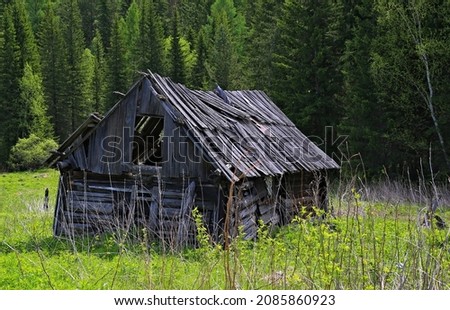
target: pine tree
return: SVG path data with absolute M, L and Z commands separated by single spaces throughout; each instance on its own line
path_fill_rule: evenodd
M 25 4 L 23 0 L 15 0 L 11 2 L 13 13 L 13 17 L 16 34 L 16 38 L 21 50 L 21 61 L 20 66 L 23 72 L 26 62 L 33 68 L 34 72 L 40 74 L 40 59 L 38 49 L 34 35 L 33 29 L 30 20 L 29 20 Z
M 113 19 L 112 26 L 111 35 L 110 37 L 111 41 L 109 45 L 108 58 L 107 83 L 107 94 L 106 98 L 107 102 L 106 107 L 108 108 L 115 104 L 121 97 L 116 93 L 122 93 L 126 91 L 129 85 L 127 74 L 128 71 L 126 63 L 126 56 L 125 58 L 126 51 L 124 42 L 125 38 L 123 31 L 125 22 L 117 13 Z
M 194 35 L 194 39 L 196 37 L 202 28 L 207 22 L 207 20 L 210 10 L 212 4 L 215 0 L 181 0 L 178 6 L 179 7 L 180 21 L 180 32 L 185 36 L 190 35 Z
M 15 144 L 17 140 L 24 132 L 24 128 L 21 127 L 19 115 L 21 109 L 19 101 L 20 93 L 20 80 L 22 72 L 21 67 L 21 62 L 20 47 L 16 37 L 16 31 L 14 26 L 13 9 L 12 4 L 4 6 L 3 11 L 2 28 L 0 32 L 2 35 L 2 46 L 0 50 L 0 93 L 2 94 L 0 97 L 0 123 L 2 124 L 0 127 L 0 165 L 4 164 L 8 158 L 11 147 Z
M 29 110 L 29 107 L 21 106 L 20 97 L 20 81 L 24 72 L 25 64 L 29 64 L 36 72 L 40 72 L 40 63 L 34 36 L 30 22 L 26 13 L 26 8 L 22 0 L 16 0 L 3 5 L 3 17 L 1 35 L 2 33 L 2 45 L 0 59 L 1 72 L 0 75 L 0 92 L 2 95 L 0 99 L 0 108 L 2 112 L 0 119 L 2 125 L 0 131 L 0 161 L 3 162 L 8 158 L 11 147 L 15 144 L 18 139 L 26 135 L 29 127 L 27 123 L 22 116 L 23 111 Z
M 232 42 L 230 25 L 226 14 L 224 13 L 219 16 L 216 16 L 214 39 L 210 55 L 208 62 L 211 66 L 215 81 L 221 88 L 227 89 L 232 88 L 232 71 L 236 62 Z
M 98 29 L 96 29 L 94 37 L 91 44 L 91 50 L 94 57 L 93 62 L 93 79 L 92 83 L 93 99 L 93 110 L 97 112 L 104 112 L 105 108 L 106 75 L 105 77 L 106 63 L 105 54 L 103 45 L 101 35 Z
M 346 10 L 347 22 L 350 27 L 350 36 L 345 45 L 345 51 L 342 59 L 343 65 L 342 69 L 343 77 L 344 116 L 340 125 L 341 132 L 348 136 L 348 157 L 358 153 L 362 157 L 356 156 L 356 161 L 363 159 L 367 174 L 377 173 L 387 160 L 385 152 L 379 148 L 386 143 L 384 136 L 386 131 L 384 109 L 378 102 L 375 84 L 371 73 L 371 54 L 373 50 L 373 43 L 376 36 L 376 14 L 373 7 L 373 0 L 360 0 L 359 4 Z
M 341 34 L 342 20 L 342 8 L 339 2 L 323 1 L 325 2 L 286 0 L 278 24 L 278 29 L 280 36 L 274 58 L 276 69 L 276 83 L 271 92 L 276 102 L 280 104 L 297 125 L 307 134 L 322 137 L 326 126 L 334 126 L 339 123 L 342 109 L 339 97 L 342 92 L 342 78 L 340 61 L 343 51 L 343 42 Z
M 84 37 L 85 42 L 91 42 L 95 34 L 96 24 L 99 22 L 95 19 L 97 18 L 97 13 L 96 8 L 98 1 L 86 0 L 79 0 L 79 8 L 82 13 L 81 18 L 82 16 L 82 26 Z
M 181 36 L 179 30 L 179 21 L 178 10 L 174 10 L 174 15 L 172 19 L 172 32 L 170 54 L 170 58 L 171 62 L 170 67 L 170 77 L 176 82 L 186 84 L 186 76 L 185 63 L 180 44 Z
M 275 49 L 278 33 L 276 30 L 276 23 L 279 13 L 280 4 L 275 0 L 260 0 L 250 2 L 253 7 L 249 15 L 250 31 L 249 37 L 247 42 L 248 46 L 248 60 L 246 65 L 247 69 L 248 83 L 251 88 L 261 89 L 268 91 L 274 83 L 273 56 Z
M 111 22 L 115 14 L 114 9 L 114 0 L 99 0 L 97 3 L 97 16 L 98 28 L 100 32 L 101 36 L 103 40 L 103 46 L 108 49 L 110 41 Z
M 245 80 L 243 77 L 243 70 L 242 66 L 243 62 L 245 40 L 247 31 L 244 17 L 235 7 L 232 0 L 216 0 L 211 7 L 211 14 L 208 18 L 208 23 L 204 28 L 208 39 L 211 43 L 210 53 L 208 59 L 207 66 L 213 80 L 222 87 L 229 88 L 243 88 L 245 84 Z
M 206 67 L 206 65 L 208 54 L 208 48 L 206 42 L 205 34 L 203 29 L 199 32 L 196 44 L 196 53 L 197 55 L 195 64 L 192 70 L 191 81 L 192 87 L 202 89 L 207 87 L 209 83 L 209 79 Z
M 155 8 L 154 0 L 142 0 L 140 31 L 140 49 L 138 53 L 140 60 L 141 60 L 139 66 L 140 70 L 144 71 L 148 69 L 159 74 L 165 74 L 165 63 L 166 63 L 165 59 L 163 43 L 164 34 L 161 19 Z
M 88 117 L 90 113 L 94 112 L 94 85 L 95 63 L 95 57 L 89 48 L 86 48 L 83 53 L 82 58 L 81 66 L 82 90 L 82 100 L 79 104 L 80 111 L 79 115 L 83 120 Z
M 29 0 L 25 2 L 26 7 L 32 27 L 35 31 L 37 30 L 42 19 L 44 15 L 43 14 L 44 8 L 48 0 L 33 0 L 31 1 Z
M 70 132 L 74 131 L 84 120 L 85 111 L 82 110 L 83 98 L 83 87 L 84 83 L 81 65 L 82 61 L 85 43 L 81 25 L 81 16 L 77 0 L 69 0 L 66 4 L 61 7 L 62 13 L 62 21 L 65 26 L 64 29 L 64 35 L 66 48 L 67 66 L 65 92 L 66 93 L 65 102 L 67 108 L 66 113 L 68 113 L 70 121 L 68 125 Z
M 69 121 L 69 116 L 65 102 L 66 95 L 66 76 L 68 69 L 67 59 L 66 55 L 67 51 L 63 36 L 62 25 L 60 17 L 56 15 L 54 4 L 49 3 L 45 9 L 45 14 L 46 18 L 42 20 L 40 27 L 39 40 L 40 51 L 42 62 L 42 74 L 45 98 L 48 108 L 48 112 L 55 131 L 55 135 L 62 140 L 70 134 Z
M 125 21 L 124 37 L 125 41 L 124 43 L 126 47 L 126 55 L 125 55 L 127 67 L 127 77 L 131 80 L 135 80 L 139 70 L 139 55 L 140 27 L 140 22 L 141 16 L 138 4 L 135 0 L 133 0 L 128 9 L 126 14 Z

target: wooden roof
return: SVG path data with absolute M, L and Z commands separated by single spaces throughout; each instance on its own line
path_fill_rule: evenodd
M 60 149 L 49 158 L 46 163 L 53 164 L 67 156 L 77 148 L 73 145 L 68 146 L 78 140 L 81 131 L 84 140 L 96 130 L 92 125 L 105 128 L 104 122 L 113 121 L 114 112 L 121 104 L 128 109 L 133 109 L 139 113 L 153 109 L 163 109 L 177 123 L 184 127 L 189 137 L 204 156 L 218 171 L 230 180 L 237 180 L 244 176 L 249 177 L 271 176 L 297 172 L 303 170 L 309 171 L 338 168 L 338 164 L 308 139 L 270 99 L 264 92 L 255 90 L 237 91 L 208 91 L 192 90 L 165 77 L 150 73 L 144 75 L 141 80 L 134 85 L 121 102 L 111 109 L 102 120 L 89 121 L 64 142 Z M 85 132 L 88 125 L 89 131 Z M 133 98 L 127 100 L 127 96 Z
M 206 152 L 211 162 L 224 174 L 231 180 L 242 175 L 249 177 L 255 177 L 269 175 L 278 175 L 302 170 L 311 171 L 325 169 L 339 168 L 338 164 L 308 139 L 270 99 L 264 92 L 255 90 L 249 91 L 224 91 L 226 98 L 222 98 L 214 92 L 208 91 L 191 90 L 183 85 L 175 83 L 168 78 L 151 73 L 148 77 L 156 91 L 163 97 L 165 102 L 175 109 L 181 116 L 181 121 L 187 126 L 190 135 Z

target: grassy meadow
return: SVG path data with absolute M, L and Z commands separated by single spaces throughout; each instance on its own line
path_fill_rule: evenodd
M 349 189 L 330 198 L 336 216 L 324 222 L 298 219 L 291 224 L 269 233 L 266 226 L 260 228 L 258 242 L 235 239 L 227 251 L 216 245 L 211 245 L 203 228 L 199 225 L 198 248 L 175 253 L 165 252 L 159 245 L 148 241 L 144 232 L 140 238 L 128 238 L 126 234 L 113 234 L 77 240 L 55 239 L 52 235 L 53 207 L 58 176 L 58 172 L 51 170 L 32 172 L 0 174 L 0 289 L 85 289 L 89 290 L 114 289 L 286 289 L 450 289 L 450 244 L 449 229 L 424 228 L 419 223 L 419 215 L 423 205 L 394 201 L 363 201 L 357 193 Z M 42 208 L 45 187 L 50 189 L 50 207 L 47 211 Z M 450 224 L 450 207 L 442 206 L 437 213 Z

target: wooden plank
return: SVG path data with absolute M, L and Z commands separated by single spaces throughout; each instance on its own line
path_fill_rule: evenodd
M 255 213 L 257 208 L 257 205 L 255 204 L 252 205 L 239 210 L 239 216 L 242 218 L 247 217 L 247 216 Z
M 189 229 L 190 216 L 192 212 L 192 210 L 195 200 L 195 191 L 196 185 L 195 181 L 191 181 L 185 191 L 182 202 L 181 207 L 180 222 L 179 222 L 177 238 L 177 245 L 178 247 L 182 245 L 186 242 L 186 237 L 188 233 Z
M 84 202 L 80 203 L 70 203 L 69 207 L 71 211 L 86 214 L 112 214 L 114 209 L 113 204 L 102 203 L 86 202 L 87 203 Z
M 88 221 L 91 222 L 95 223 L 100 222 L 112 222 L 113 217 L 109 214 L 96 214 L 78 213 L 67 211 L 63 215 L 66 219 L 70 219 L 69 223 L 70 222 L 75 222 L 84 223 Z
M 258 207 L 260 214 L 265 214 L 269 212 L 274 212 L 276 208 L 276 206 L 273 202 L 272 204 L 259 204 Z
M 264 223 L 265 224 L 269 224 L 276 225 L 279 221 L 279 215 L 276 213 L 272 213 L 270 212 L 263 215 L 262 214 L 260 218 Z
M 150 204 L 150 205 L 148 224 L 151 231 L 156 232 L 159 230 L 158 218 L 159 214 L 158 209 L 158 203 L 154 201 Z

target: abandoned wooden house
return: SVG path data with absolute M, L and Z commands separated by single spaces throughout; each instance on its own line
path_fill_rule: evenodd
M 146 228 L 149 235 L 176 244 L 193 242 L 196 230 L 192 217 L 193 208 L 197 209 L 211 235 L 219 241 L 223 235 L 225 219 L 229 219 L 229 234 L 236 235 L 239 226 L 246 238 L 255 238 L 260 221 L 268 225 L 288 223 L 303 205 L 327 208 L 325 170 L 340 168 L 336 163 L 305 136 L 262 91 L 224 91 L 217 87 L 215 91 L 192 90 L 156 74 L 149 73 L 144 75 L 104 117 L 93 113 L 47 160 L 47 165 L 59 168 L 60 174 L 53 229 L 56 236 L 88 234 L 135 228 L 138 232 Z

